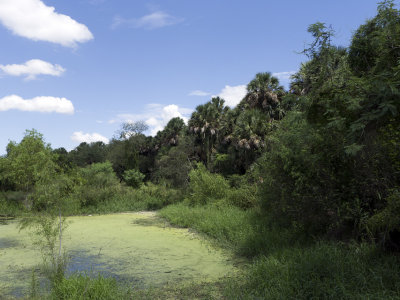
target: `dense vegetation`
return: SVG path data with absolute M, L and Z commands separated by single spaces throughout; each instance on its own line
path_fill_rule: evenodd
M 316 23 L 307 28 L 314 40 L 303 53 L 309 58 L 293 76 L 288 92 L 271 73 L 260 73 L 247 85 L 247 94 L 235 108 L 225 107 L 223 99 L 217 97 L 197 107 L 186 126 L 181 118 L 174 118 L 154 137 L 144 135 L 148 127 L 142 122 L 124 124 L 111 143 L 83 143 L 70 152 L 62 148 L 53 150 L 36 130 L 28 130 L 20 143 L 11 142 L 7 147 L 7 154 L 0 158 L 0 215 L 13 216 L 24 212 L 73 214 L 162 209 L 160 214 L 176 225 L 193 228 L 242 256 L 253 258 L 253 263 L 239 279 L 231 278 L 215 286 L 225 298 L 308 299 L 400 299 L 400 262 L 397 253 L 400 249 L 400 14 L 393 1 L 385 0 L 378 5 L 377 15 L 358 28 L 348 48 L 333 46 L 334 31 L 322 23 Z M 53 293 L 60 299 L 74 288 L 84 287 L 85 277 L 61 278 Z M 103 281 L 114 288 L 114 282 Z M 90 289 L 98 284 L 92 281 Z M 150 298 L 156 297 L 149 291 Z

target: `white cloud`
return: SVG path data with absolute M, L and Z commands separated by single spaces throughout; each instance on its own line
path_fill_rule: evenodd
M 190 91 L 189 96 L 207 96 L 212 95 L 208 92 L 207 92 L 200 90 L 195 90 L 191 92 Z
M 272 76 L 276 77 L 280 80 L 285 81 L 285 80 L 289 80 L 292 75 L 296 73 L 296 71 L 288 71 L 284 72 L 280 72 L 272 73 Z
M 173 104 L 165 106 L 158 104 L 148 104 L 145 109 L 143 113 L 139 114 L 119 114 L 116 119 L 110 120 L 107 122 L 111 124 L 118 122 L 134 122 L 142 120 L 150 127 L 149 131 L 150 135 L 154 136 L 159 131 L 163 129 L 170 119 L 175 117 L 179 117 L 183 119 L 187 123 L 189 117 L 193 110 L 187 108 L 183 108 Z
M 115 17 L 112 26 L 113 30 L 114 29 L 121 25 L 127 25 L 134 28 L 156 29 L 177 24 L 184 20 L 181 18 L 175 17 L 168 14 L 162 11 L 156 11 L 152 13 L 144 16 L 140 18 L 126 19 L 122 18 L 118 16 Z
M 36 79 L 37 75 L 42 75 L 61 76 L 65 71 L 65 69 L 59 65 L 55 65 L 45 61 L 38 59 L 33 59 L 28 61 L 23 64 L 0 65 L 0 69 L 6 74 L 12 76 L 26 76 L 26 80 L 31 80 Z
M 0 19 L 1 23 L 15 34 L 35 41 L 45 41 L 59 44 L 63 46 L 74 47 L 79 43 L 85 42 L 93 39 L 93 35 L 85 25 L 79 23 L 68 16 L 56 12 L 54 7 L 47 6 L 40 0 L 0 0 Z
M 71 101 L 65 98 L 52 97 L 46 96 L 37 97 L 30 99 L 24 99 L 19 96 L 15 95 L 11 95 L 1 98 L 0 99 L 0 111 L 16 110 L 36 112 L 49 113 L 53 112 L 57 113 L 66 114 L 74 114 L 74 107 Z
M 218 95 L 213 96 L 213 97 L 217 96 L 224 99 L 227 106 L 234 107 L 244 98 L 247 92 L 247 88 L 246 85 L 231 86 L 227 85 L 226 85 Z
M 106 145 L 109 141 L 109 139 L 105 137 L 98 133 L 84 133 L 81 131 L 77 131 L 79 132 L 74 132 L 71 137 L 72 140 L 79 143 L 85 142 L 88 143 L 96 142 L 100 141 L 105 143 Z

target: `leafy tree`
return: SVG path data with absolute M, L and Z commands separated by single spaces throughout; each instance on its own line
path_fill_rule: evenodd
M 66 171 L 72 168 L 73 163 L 72 162 L 71 156 L 65 148 L 61 147 L 53 150 L 53 154 L 55 154 L 56 155 L 55 162 L 58 166 L 60 170 L 62 170 Z
M 398 209 L 397 191 L 400 183 L 396 160 L 399 156 L 398 141 L 394 128 L 398 128 L 399 91 L 400 79 L 396 63 L 400 57 L 398 50 L 392 43 L 398 44 L 399 12 L 393 8 L 393 1 L 385 1 L 379 5 L 377 16 L 360 27 L 355 33 L 349 50 L 331 45 L 332 30 L 320 22 L 308 27 L 315 40 L 304 52 L 310 58 L 293 78 L 291 93 L 297 104 L 284 120 L 277 124 L 278 129 L 271 135 L 267 146 L 268 150 L 258 163 L 263 181 L 261 195 L 266 212 L 273 215 L 276 221 L 312 233 L 326 233 L 338 237 L 351 236 L 355 237 L 368 236 L 374 227 L 374 238 L 381 239 L 380 235 L 388 236 L 391 244 L 400 245 L 400 241 L 394 233 L 398 230 L 396 214 Z
M 82 207 L 95 206 L 100 203 L 105 202 L 113 198 L 117 194 L 120 189 L 120 184 L 118 179 L 116 175 L 113 170 L 112 165 L 110 162 L 107 161 L 103 163 L 96 163 L 84 168 L 79 169 L 80 183 L 77 188 L 75 196 L 80 199 Z
M 96 163 L 104 162 L 106 160 L 107 150 L 107 146 L 102 142 L 100 141 L 87 144 L 89 143 L 83 142 L 77 147 L 69 153 L 70 160 L 77 166 L 84 167 L 91 164 Z M 57 150 L 58 152 L 63 150 Z
M 189 172 L 192 168 L 192 161 L 196 161 L 195 150 L 193 146 L 193 140 L 188 136 L 180 136 L 178 145 L 169 149 L 167 153 L 160 153 L 156 159 L 155 168 L 153 175 L 153 179 L 159 183 L 163 182 L 177 188 L 181 187 L 186 187 L 188 183 Z
M 153 163 L 153 137 L 147 137 L 142 133 L 149 127 L 142 121 L 133 123 L 124 123 L 118 133 L 119 137 L 118 139 L 113 139 L 109 144 L 108 148 L 107 159 L 112 162 L 113 168 L 119 178 L 122 180 L 122 176 L 125 170 L 137 169 L 145 174 L 148 173 Z
M 47 182 L 56 174 L 57 166 L 54 161 L 55 160 L 55 156 L 52 152 L 50 145 L 45 143 L 43 139 L 43 135 L 33 129 L 31 130 L 27 130 L 24 137 L 19 144 L 14 142 L 10 142 L 7 147 L 7 154 L 2 164 L 5 171 L 3 177 L 16 185 L 16 188 L 27 192 L 32 190 L 34 186 L 38 181 Z

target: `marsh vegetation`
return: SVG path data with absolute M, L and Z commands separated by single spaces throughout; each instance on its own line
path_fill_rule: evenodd
M 180 118 L 173 118 L 155 137 L 145 136 L 146 124 L 140 122 L 124 124 L 110 143 L 83 143 L 73 150 L 52 149 L 37 130 L 28 130 L 21 142 L 10 142 L 5 156 L 0 158 L 0 216 L 4 225 L 0 225 L 0 276 L 2 292 L 9 288 L 16 297 L 60 299 L 321 299 L 400 299 L 400 163 L 400 14 L 393 1 L 387 0 L 378 4 L 377 15 L 360 26 L 355 32 L 348 48 L 334 46 L 334 30 L 322 23 L 311 24 L 308 29 L 314 40 L 303 52 L 308 58 L 293 76 L 288 92 L 271 73 L 258 73 L 247 87 L 247 94 L 235 108 L 226 107 L 223 99 L 216 97 L 196 108 L 187 124 Z M 134 214 L 110 214 L 134 211 L 157 211 L 157 216 Z M 26 292 L 16 294 L 9 282 L 24 286 Z M 36 237 L 36 243 L 30 243 L 28 235 Z M 27 228 L 17 234 L 17 225 Z

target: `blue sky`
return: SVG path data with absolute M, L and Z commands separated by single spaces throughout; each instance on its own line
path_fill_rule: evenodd
M 204 0 L 200 1 L 180 0 L 146 1 L 118 0 L 0 0 L 0 154 L 4 154 L 8 140 L 20 141 L 25 130 L 34 128 L 44 134 L 45 139 L 53 148 L 62 147 L 71 150 L 81 142 L 110 139 L 124 121 L 145 120 L 150 126 L 149 134 L 153 134 L 171 118 L 177 116 L 188 118 L 195 107 L 209 100 L 213 94 L 222 96 L 230 106 L 235 106 L 245 91 L 245 85 L 259 72 L 269 71 L 280 77 L 283 84 L 287 85 L 290 72 L 296 71 L 305 57 L 298 53 L 312 40 L 307 31 L 308 25 L 320 21 L 332 26 L 336 32 L 334 44 L 347 46 L 354 31 L 361 24 L 376 14 L 376 0 L 338 0 L 334 1 L 314 0 L 250 0 Z

